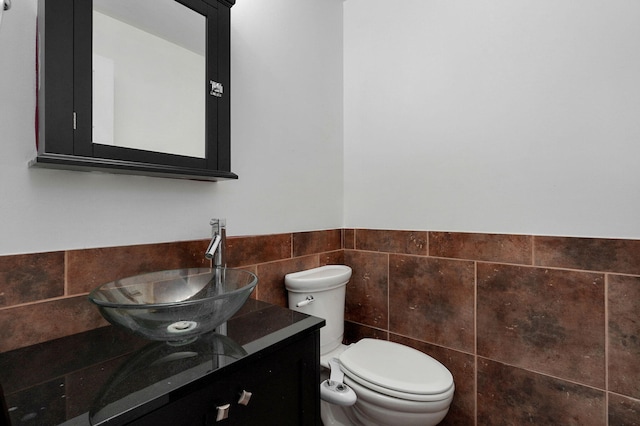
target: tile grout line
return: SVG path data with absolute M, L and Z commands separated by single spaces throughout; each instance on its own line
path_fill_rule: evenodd
M 474 262 L 474 424 L 477 426 L 478 422 L 478 329 L 477 325 L 478 309 L 478 262 Z
M 68 272 L 68 261 L 69 251 L 65 249 L 63 259 L 63 295 L 68 297 L 69 293 Z
M 429 257 L 430 255 L 430 233 L 432 232 L 428 231 L 426 233 L 426 256 Z
M 390 305 L 391 294 L 390 287 L 390 254 L 386 252 L 387 262 L 386 260 L 387 272 L 387 322 L 386 326 L 387 334 L 387 340 L 389 340 L 390 336 L 390 316 L 391 318 Z
M 605 272 L 604 277 L 604 341 L 605 381 L 604 385 L 605 407 L 604 406 L 605 425 L 609 425 L 609 307 L 608 298 L 610 274 Z

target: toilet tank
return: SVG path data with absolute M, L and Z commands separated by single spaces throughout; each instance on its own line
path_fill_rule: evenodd
M 352 274 L 351 268 L 344 265 L 328 265 L 285 275 L 285 285 L 288 292 L 288 304 L 290 309 L 305 313 L 313 316 L 325 319 L 326 325 L 320 331 L 320 355 L 325 354 L 335 349 L 342 343 L 344 332 L 344 314 L 346 286 Z

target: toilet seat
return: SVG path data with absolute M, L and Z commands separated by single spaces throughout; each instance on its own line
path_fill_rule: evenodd
M 339 357 L 343 372 L 347 377 L 365 387 L 381 394 L 410 401 L 422 402 L 443 400 L 450 397 L 453 392 L 454 383 L 452 374 L 438 361 L 419 351 L 403 345 L 388 341 L 373 339 L 362 339 L 345 350 Z

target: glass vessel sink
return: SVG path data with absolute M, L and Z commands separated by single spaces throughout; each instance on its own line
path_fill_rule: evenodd
M 89 299 L 98 306 L 102 316 L 112 324 L 121 326 L 138 335 L 153 340 L 172 342 L 187 342 L 204 333 L 211 331 L 226 321 L 243 306 L 258 282 L 257 276 L 248 271 L 238 269 L 218 268 L 190 268 L 153 272 L 118 280 L 101 285 L 89 294 Z

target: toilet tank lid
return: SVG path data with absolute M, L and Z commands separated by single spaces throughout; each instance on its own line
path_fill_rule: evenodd
M 285 275 L 285 285 L 288 291 L 301 292 L 325 290 L 342 286 L 347 284 L 352 274 L 352 270 L 349 266 L 343 265 L 326 265 L 324 266 Z
M 339 359 L 346 374 L 352 373 L 362 380 L 382 388 L 409 394 L 420 395 L 435 395 L 448 391 L 453 386 L 453 376 L 446 367 L 436 360 L 420 351 L 394 342 L 367 338 L 363 339 L 352 345 L 340 355 Z

